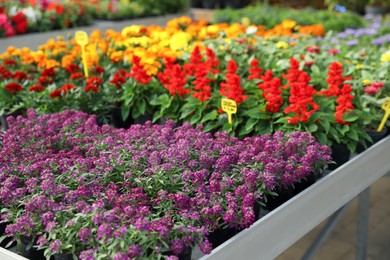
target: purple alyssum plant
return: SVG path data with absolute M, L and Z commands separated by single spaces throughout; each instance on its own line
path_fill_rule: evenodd
M 306 133 L 295 132 L 291 134 L 278 133 L 239 140 L 224 132 L 205 133 L 201 126 L 194 128 L 187 124 L 176 128 L 172 120 L 163 125 L 154 125 L 149 122 L 143 125 L 134 125 L 128 130 L 114 129 L 106 125 L 101 127 L 96 124 L 96 118 L 81 112 L 70 111 L 37 117 L 34 111 L 29 110 L 27 117 L 8 118 L 9 129 L 3 138 L 4 144 L 0 152 L 0 204 L 2 208 L 2 220 L 12 222 L 7 227 L 7 235 L 19 238 L 26 236 L 38 239 L 38 247 L 44 249 L 47 256 L 57 253 L 71 253 L 82 259 L 90 259 L 94 257 L 110 257 L 114 259 L 148 257 L 153 255 L 176 256 L 186 248 L 197 244 L 204 253 L 209 253 L 212 248 L 206 237 L 208 233 L 224 225 L 244 229 L 255 222 L 254 204 L 270 192 L 293 185 L 330 162 L 329 148 L 319 145 L 312 136 Z

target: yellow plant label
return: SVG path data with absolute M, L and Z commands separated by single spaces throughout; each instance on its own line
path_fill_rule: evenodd
M 235 101 L 230 99 L 222 99 L 221 103 L 222 109 L 222 110 L 228 114 L 228 120 L 229 124 L 232 124 L 232 114 L 235 114 L 237 111 L 237 105 Z
M 384 111 L 385 109 L 385 113 L 379 126 L 377 130 L 378 132 L 382 131 L 383 128 L 390 114 L 390 99 L 389 99 L 382 103 L 382 106 L 381 106 Z
M 82 31 L 76 31 L 75 36 L 76 43 L 80 45 L 81 46 L 82 54 L 82 58 L 84 70 L 85 77 L 88 78 L 89 76 L 87 60 L 86 56 L 85 47 L 88 43 L 88 36 L 86 32 Z
M 88 44 L 88 36 L 86 32 L 82 31 L 76 31 L 75 36 L 76 43 L 80 45 L 80 46 L 84 46 Z

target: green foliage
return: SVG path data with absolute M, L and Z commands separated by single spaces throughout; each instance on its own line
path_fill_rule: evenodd
M 357 28 L 362 27 L 366 24 L 362 17 L 357 14 L 351 12 L 339 13 L 326 10 L 316 10 L 308 8 L 298 10 L 290 8 L 284 8 L 259 4 L 240 9 L 225 9 L 217 11 L 214 18 L 215 22 L 225 22 L 229 23 L 240 22 L 242 17 L 247 17 L 250 19 L 251 23 L 264 25 L 268 28 L 271 28 L 287 19 L 291 19 L 295 21 L 300 25 L 322 24 L 327 31 L 341 31 L 347 28 Z

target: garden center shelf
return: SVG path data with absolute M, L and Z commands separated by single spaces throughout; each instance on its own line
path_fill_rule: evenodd
M 330 173 L 304 191 L 300 193 L 276 209 L 264 216 L 249 228 L 244 230 L 214 250 L 211 254 L 201 257 L 200 260 L 221 259 L 225 260 L 248 259 L 273 259 L 279 255 L 298 240 L 328 217 L 337 211 L 338 212 L 352 199 L 360 194 L 364 194 L 373 183 L 390 171 L 389 154 L 390 156 L 390 135 L 362 153 L 353 157 L 350 161 Z M 0 247 L 0 260 L 25 260 L 27 259 L 1 248 Z M 364 249 L 363 253 L 358 255 L 358 259 L 364 259 Z M 368 210 L 368 205 L 364 210 Z

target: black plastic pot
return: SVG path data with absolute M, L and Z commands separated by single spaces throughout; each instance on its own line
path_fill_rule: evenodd
M 116 128 L 121 128 L 128 129 L 132 123 L 131 118 L 129 117 L 125 120 L 122 119 L 121 110 L 121 108 L 119 107 L 115 107 L 111 109 L 112 125 Z
M 238 233 L 238 230 L 236 228 L 232 228 L 228 227 L 226 228 L 219 228 L 212 232 L 211 231 L 207 237 L 207 238 L 214 248 L 218 247 L 220 245 L 234 236 Z
M 25 257 L 32 260 L 46 260 L 45 256 L 44 255 L 44 250 L 37 250 L 37 249 L 33 247 L 36 243 L 36 241 L 32 241 L 32 238 L 28 237 L 21 237 L 20 241 L 21 242 L 17 244 L 17 247 L 18 253 L 24 257 Z
M 381 132 L 373 131 L 367 131 L 367 134 L 372 138 L 372 142 L 368 142 L 366 143 L 367 147 L 366 149 L 362 144 L 358 144 L 356 150 L 357 153 L 361 153 L 363 152 L 374 144 L 376 143 L 385 137 L 386 137 L 387 133 L 388 133 L 388 129 L 387 128 L 383 128 Z
M 6 248 L 7 244 L 9 244 L 12 240 L 12 238 L 8 237 L 6 238 L 0 243 L 0 247 Z M 4 235 L 5 233 L 6 228 L 7 224 L 10 224 L 8 223 L 0 223 L 0 237 Z M 12 243 L 9 247 L 12 247 L 16 245 L 16 242 Z
M 289 189 L 282 189 L 275 192 L 279 195 L 274 197 L 272 196 L 267 197 L 267 201 L 265 202 L 265 206 L 264 208 L 269 211 L 271 211 L 275 209 L 290 199 L 294 196 L 294 189 L 291 187 L 287 188 Z
M 303 178 L 300 182 L 294 183 L 294 192 L 293 190 L 294 196 L 298 194 L 306 189 L 312 185 L 322 176 L 322 171 L 321 174 L 314 173 L 312 172 L 311 174 L 304 179 Z
M 55 260 L 73 260 L 73 256 L 74 255 L 65 253 L 63 254 L 55 254 L 54 257 Z
M 331 154 L 332 158 L 335 163 L 327 165 L 329 170 L 334 170 L 336 169 L 343 164 L 349 161 L 351 153 L 348 148 L 347 145 L 343 144 L 333 144 L 331 147 Z

